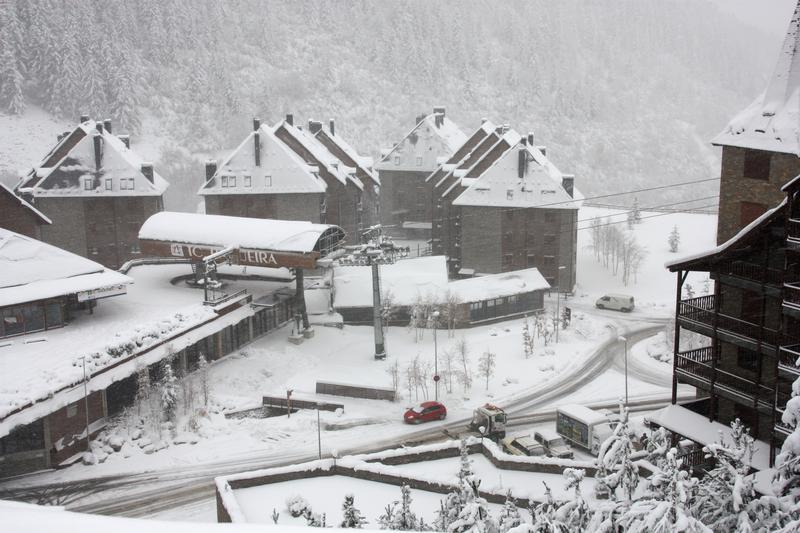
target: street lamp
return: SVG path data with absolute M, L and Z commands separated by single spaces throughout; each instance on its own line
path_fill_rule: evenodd
M 624 342 L 624 361 L 625 383 L 625 405 L 627 409 L 628 403 L 628 342 L 627 338 L 623 336 L 619 336 L 617 341 Z
M 434 382 L 435 382 L 435 400 L 438 401 L 438 394 L 439 384 L 440 378 L 438 372 L 438 348 L 437 339 L 438 319 L 440 314 L 439 311 L 434 311 L 431 316 L 433 319 L 434 341 L 435 355 Z
M 556 289 L 557 295 L 556 323 L 556 343 L 560 342 L 559 341 L 560 309 L 560 293 L 561 275 L 561 271 L 566 269 L 566 266 L 559 266 L 557 276 L 557 285 Z
M 318 453 L 319 459 L 322 459 L 321 448 L 321 439 L 320 416 L 320 409 L 321 405 L 325 405 L 318 402 L 316 403 L 317 417 L 317 422 L 318 444 Z

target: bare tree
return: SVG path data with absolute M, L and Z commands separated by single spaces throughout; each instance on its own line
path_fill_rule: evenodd
M 448 330 L 448 337 L 455 337 L 455 328 L 458 318 L 458 312 L 462 301 L 460 297 L 457 293 L 448 290 L 445 294 L 443 303 L 439 305 L 441 315 L 447 326 Z
M 386 373 L 390 375 L 392 382 L 392 387 L 396 392 L 400 384 L 400 372 L 399 363 L 396 358 L 392 365 L 387 369 L 386 368 Z
M 460 373 L 460 380 L 465 392 L 471 387 L 472 380 L 469 367 L 470 359 L 468 345 L 464 337 L 462 337 L 456 344 L 456 350 L 458 358 L 462 366 L 462 370 Z
M 485 377 L 486 381 L 486 390 L 488 390 L 490 377 L 494 374 L 496 363 L 496 355 L 487 349 L 479 359 L 479 374 Z
M 442 357 L 444 364 L 444 369 L 445 369 L 443 378 L 447 384 L 447 392 L 452 394 L 453 372 L 453 364 L 455 360 L 455 353 L 452 349 L 448 348 L 442 352 Z

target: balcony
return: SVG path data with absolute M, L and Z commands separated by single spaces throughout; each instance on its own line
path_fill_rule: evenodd
M 737 375 L 713 367 L 713 352 L 711 346 L 677 354 L 675 362 L 676 372 L 688 382 L 700 388 L 711 390 L 731 399 L 738 401 L 744 400 L 753 405 L 760 404 L 763 408 L 771 409 L 774 402 L 774 390 Z
M 716 325 L 717 332 L 724 332 L 734 336 L 746 339 L 756 344 L 761 340 L 761 344 L 766 344 L 776 348 L 780 343 L 780 332 L 731 316 L 722 314 L 715 314 L 714 310 L 715 304 L 715 295 L 709 295 L 681 301 L 678 310 L 678 318 L 687 321 L 700 325 L 699 332 L 711 336 Z
M 783 284 L 785 271 L 781 269 L 765 268 L 763 265 L 750 262 L 736 260 L 722 263 L 718 266 L 718 274 L 732 276 L 759 283 L 773 284 L 779 286 Z
M 800 219 L 796 218 L 790 218 L 788 224 L 787 232 L 788 236 L 788 241 L 796 244 L 800 244 Z
M 779 369 L 789 373 L 795 376 L 800 375 L 800 367 L 797 363 L 800 358 L 800 344 L 793 344 L 789 345 L 780 346 L 779 353 Z
M 797 282 L 793 283 L 784 283 L 784 290 L 783 301 L 784 305 L 792 306 L 800 308 L 800 283 Z

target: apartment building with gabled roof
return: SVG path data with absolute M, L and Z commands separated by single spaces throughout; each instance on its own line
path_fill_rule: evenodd
M 22 198 L 14 194 L 13 190 L 0 183 L 0 228 L 6 229 L 29 237 L 41 239 L 41 226 L 52 224 L 52 221 L 29 203 Z
M 446 115 L 445 107 L 435 107 L 431 114 L 419 116 L 413 129 L 390 149 L 385 151 L 381 159 L 375 166 L 381 182 L 380 206 L 381 222 L 386 225 L 394 227 L 394 231 L 399 234 L 416 232 L 422 236 L 430 236 L 432 219 L 431 204 L 432 191 L 430 182 L 425 181 L 442 163 L 452 157 L 469 139 Z
M 15 188 L 15 192 L 51 220 L 52 224 L 41 227 L 41 239 L 45 242 L 91 259 L 111 268 L 117 268 L 130 259 L 140 257 L 137 235 L 142 223 L 151 215 L 163 209 L 163 196 L 169 184 L 154 169 L 152 164 L 144 161 L 130 147 L 129 136 L 112 134 L 112 121 L 94 121 L 82 115 L 79 126 L 59 136 L 57 143 L 44 158 L 23 177 Z

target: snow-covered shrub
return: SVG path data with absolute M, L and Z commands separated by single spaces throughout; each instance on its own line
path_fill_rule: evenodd
M 342 508 L 342 513 L 343 519 L 339 526 L 342 528 L 361 528 L 366 521 L 361 512 L 354 505 L 354 497 L 351 493 L 345 496 Z
M 304 512 L 310 509 L 310 506 L 306 499 L 299 495 L 294 495 L 287 498 L 286 503 L 286 508 L 292 517 L 296 518 L 302 516 Z

